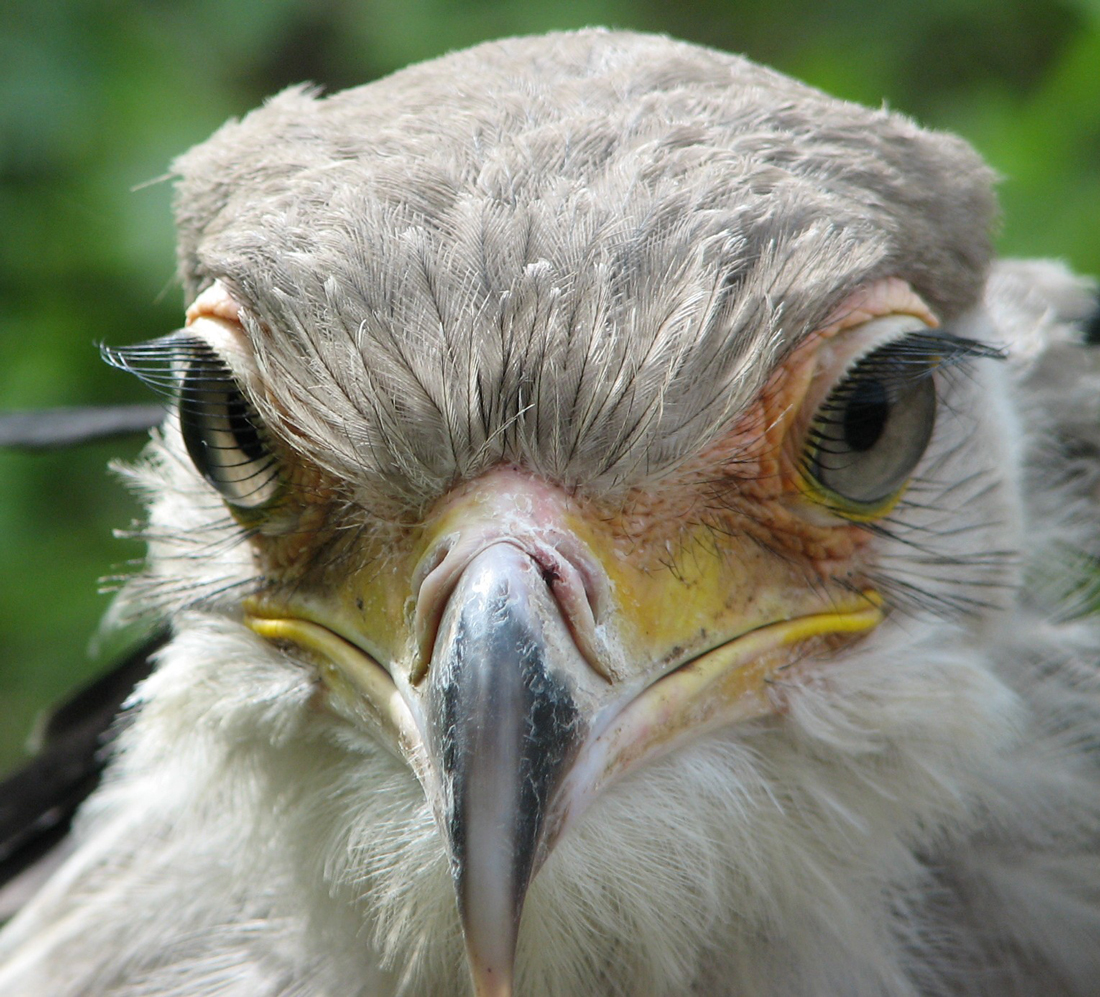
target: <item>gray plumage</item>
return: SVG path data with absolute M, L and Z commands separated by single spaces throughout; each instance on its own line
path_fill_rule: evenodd
M 322 100 L 302 91 L 289 91 L 179 159 L 180 267 L 189 300 L 217 277 L 246 299 L 265 385 L 306 424 L 284 427 L 305 453 L 388 502 L 397 490 L 415 506 L 502 460 L 516 460 L 565 483 L 621 489 L 659 475 L 698 451 L 758 385 L 776 353 L 811 330 L 858 286 L 885 275 L 905 279 L 947 320 L 975 304 L 989 256 L 990 173 L 958 138 L 926 133 L 899 116 L 843 103 L 742 59 L 655 37 L 599 33 L 512 40 L 470 50 Z M 283 333 L 269 345 L 260 329 Z
M 223 354 L 285 460 L 316 468 L 333 497 L 303 586 L 353 565 L 348 544 L 415 531 L 456 486 L 513 466 L 581 501 L 624 512 L 689 480 L 781 365 L 861 289 L 891 277 L 908 283 L 953 334 L 1005 348 L 1008 362 L 977 361 L 947 386 L 930 445 L 901 503 L 870 525 L 864 574 L 887 601 L 885 621 L 784 687 L 776 715 L 709 729 L 615 782 L 557 843 L 529 889 L 518 946 L 516 994 L 940 997 L 1094 993 L 1100 971 L 1100 624 L 1096 615 L 1100 362 L 1079 334 L 1095 303 L 1094 288 L 1053 263 L 990 263 L 991 173 L 962 141 L 828 96 L 743 59 L 656 37 L 588 31 L 483 45 L 331 97 L 291 89 L 178 160 L 179 268 L 189 302 L 219 281 L 239 306 L 243 337 Z M 174 416 L 131 477 L 150 499 L 149 566 L 123 593 L 118 613 L 162 613 L 177 633 L 139 693 L 107 782 L 83 811 L 74 856 L 0 937 L 0 991 L 7 995 L 461 995 L 469 992 L 449 854 L 419 779 L 349 712 L 320 710 L 312 659 L 263 640 L 241 625 L 241 598 L 266 584 L 256 545 L 292 531 L 278 520 L 242 526 L 190 463 Z M 666 564 L 673 575 L 697 554 L 671 546 Z M 708 521 L 705 496 L 689 512 Z

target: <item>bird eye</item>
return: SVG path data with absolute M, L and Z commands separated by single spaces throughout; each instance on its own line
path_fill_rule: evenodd
M 124 347 L 101 347 L 104 358 L 110 365 L 133 373 L 153 389 L 177 399 L 181 432 L 187 451 L 202 476 L 237 510 L 258 510 L 274 500 L 282 485 L 279 463 L 268 444 L 267 432 L 253 405 L 248 401 L 228 365 L 203 339 L 178 333 L 155 340 Z
M 858 360 L 824 400 L 811 423 L 803 463 L 803 475 L 813 498 L 849 519 L 868 520 L 889 511 L 917 467 L 931 439 L 936 420 L 937 398 L 935 371 L 947 361 L 973 355 L 996 355 L 994 350 L 948 335 L 917 332 L 876 348 Z
M 193 348 L 183 369 L 179 391 L 179 413 L 182 436 L 187 450 L 197 469 L 230 505 L 244 509 L 256 509 L 269 503 L 279 491 L 280 481 L 278 462 L 267 446 L 263 425 L 254 408 L 244 395 L 226 364 L 209 348 L 202 345 Z

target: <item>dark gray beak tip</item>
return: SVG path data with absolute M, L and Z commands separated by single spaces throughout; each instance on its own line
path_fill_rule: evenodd
M 429 670 L 429 748 L 441 789 L 437 815 L 450 849 L 458 901 L 476 984 L 482 992 L 509 992 L 496 987 L 505 976 L 510 981 L 521 912 L 530 881 L 547 853 L 546 831 L 559 822 L 547 821 L 554 793 L 585 733 L 568 676 L 580 655 L 538 565 L 518 547 L 500 542 L 483 551 L 467 566 L 444 611 Z

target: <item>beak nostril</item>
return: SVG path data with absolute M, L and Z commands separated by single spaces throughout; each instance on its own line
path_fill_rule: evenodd
M 607 582 L 604 578 L 602 584 L 594 577 L 591 571 L 579 569 L 579 573 L 582 579 L 587 600 L 592 614 L 593 621 L 597 626 L 603 621 L 607 600 Z
M 595 673 L 611 683 L 617 666 L 609 661 L 603 627 L 614 606 L 612 581 L 602 563 L 595 557 L 586 540 L 569 528 L 569 506 L 555 490 L 526 475 L 503 470 L 489 476 L 451 500 L 441 511 L 448 526 L 426 545 L 412 573 L 409 605 L 411 628 L 415 642 L 410 673 L 411 684 L 417 686 L 427 674 L 445 607 L 461 577 L 471 562 L 495 544 L 504 544 L 517 549 L 529 557 L 527 570 L 538 574 L 549 592 L 577 646 Z
M 606 576 L 579 544 L 570 537 L 555 545 L 555 552 L 564 563 L 569 574 L 573 576 L 583 589 L 584 597 L 594 625 L 598 625 L 602 622 L 607 602 L 608 590 L 608 582 Z M 554 581 L 564 582 L 564 573 L 558 564 L 554 564 L 550 566 L 555 576 Z
M 581 546 L 572 537 L 558 536 L 550 543 L 534 543 L 520 547 L 532 558 L 543 580 L 562 610 L 563 618 L 579 649 L 593 670 L 607 681 L 611 681 L 611 675 L 599 649 L 596 628 L 600 623 L 606 595 L 606 581 Z
M 422 559 L 415 571 L 412 581 L 412 591 L 414 597 L 419 597 L 420 591 L 426 578 L 434 572 L 445 560 L 457 542 L 457 537 L 454 533 L 442 538 L 431 550 L 426 558 Z
M 432 649 L 434 645 L 446 602 L 457 581 L 461 565 L 452 565 L 448 569 L 447 562 L 458 543 L 458 534 L 451 534 L 442 538 L 421 561 L 414 573 L 412 581 L 412 590 L 414 602 L 413 627 L 418 649 L 416 662 L 410 673 L 410 681 L 415 687 L 422 681 L 427 672 Z
M 596 629 L 602 621 L 608 600 L 608 580 L 599 567 L 575 539 L 560 534 L 548 539 L 545 535 L 537 539 L 521 534 L 503 535 L 495 527 L 464 536 L 456 532 L 442 539 L 423 557 L 414 574 L 412 587 L 415 601 L 413 625 L 417 643 L 416 663 L 410 671 L 410 684 L 418 686 L 427 673 L 446 604 L 465 569 L 474 558 L 495 544 L 507 544 L 525 553 L 560 607 L 566 624 L 583 656 L 598 675 L 610 682 L 612 675 L 600 651 Z

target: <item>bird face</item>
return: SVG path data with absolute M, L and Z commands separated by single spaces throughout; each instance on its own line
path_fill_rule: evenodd
M 808 680 L 827 681 L 829 659 L 883 622 L 888 602 L 875 577 L 874 525 L 902 501 L 935 433 L 937 412 L 959 364 L 994 351 L 938 329 L 938 319 L 904 281 L 886 278 L 856 291 L 796 346 L 781 354 L 758 389 L 714 433 L 709 444 L 659 481 L 609 498 L 557 482 L 516 462 L 501 462 L 451 487 L 406 522 L 365 522 L 331 473 L 312 463 L 265 425 L 253 394 L 263 383 L 239 303 L 219 281 L 195 300 L 182 337 L 114 353 L 113 360 L 150 378 L 160 364 L 179 397 L 179 438 L 195 467 L 244 530 L 257 568 L 255 589 L 242 603 L 244 625 L 314 671 L 324 707 L 358 726 L 410 767 L 431 804 L 450 865 L 475 991 L 482 996 L 512 994 L 517 941 L 527 890 L 554 847 L 614 782 L 693 738 L 748 722 L 780 721 L 792 690 Z
M 968 149 L 887 114 L 852 107 L 736 59 L 658 40 L 590 33 L 567 42 L 510 41 L 321 101 L 294 90 L 180 160 L 180 264 L 192 303 L 180 334 L 108 355 L 179 399 L 145 474 L 154 484 L 149 572 L 129 588 L 204 635 L 212 613 L 273 666 L 307 676 L 313 694 L 294 727 L 331 739 L 355 774 L 340 785 L 373 814 L 391 762 L 435 821 L 429 855 L 390 823 L 349 832 L 319 806 L 314 825 L 332 896 L 352 892 L 383 963 L 413 992 L 448 992 L 430 967 L 462 968 L 439 954 L 460 930 L 476 994 L 498 997 L 536 978 L 546 993 L 671 991 L 701 974 L 705 950 L 749 967 L 746 939 L 776 939 L 804 924 L 803 944 L 862 952 L 897 877 L 919 875 L 904 857 L 965 816 L 973 792 L 955 789 L 959 757 L 979 776 L 1006 729 L 984 716 L 1010 712 L 983 667 L 959 666 L 955 651 L 1015 584 L 1019 508 L 1000 471 L 1016 458 L 976 398 L 1000 398 L 978 300 L 987 262 L 988 174 Z M 427 873 L 432 856 L 446 862 L 454 891 L 440 901 Z M 612 965 L 592 939 L 611 924 L 625 955 Z M 837 920 L 821 896 L 851 900 Z M 515 66 L 540 67 L 518 87 Z

